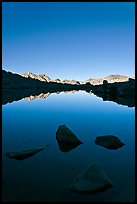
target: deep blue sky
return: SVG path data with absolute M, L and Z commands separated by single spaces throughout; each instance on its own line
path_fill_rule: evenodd
M 34 2 L 19 3 L 13 2 L 11 3 L 2 3 L 2 65 L 3 69 L 16 73 L 32 72 L 36 74 L 45 74 L 52 78 L 85 80 L 89 78 L 102 77 L 112 74 L 119 74 L 133 76 L 135 71 L 135 21 L 135 3 L 123 2 L 122 3 L 116 2 L 96 2 L 98 3 L 90 2 L 86 3 L 80 2 L 77 3 L 69 2 L 60 3 Z

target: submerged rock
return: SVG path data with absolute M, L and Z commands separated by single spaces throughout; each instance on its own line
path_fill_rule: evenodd
M 46 148 L 40 148 L 38 149 L 32 149 L 26 150 L 19 152 L 10 152 L 6 153 L 7 156 L 12 159 L 21 160 L 28 158 L 43 150 L 44 149 Z
M 78 144 L 82 144 L 84 142 L 81 142 L 71 130 L 64 125 L 60 125 L 58 128 L 57 132 L 56 133 L 56 138 L 58 142 L 65 142 L 65 144 L 70 143 Z
M 87 167 L 79 176 L 73 184 L 71 185 L 70 190 L 74 191 L 75 192 L 87 194 L 90 194 L 102 191 L 104 191 L 113 186 L 113 184 L 105 174 L 103 170 L 100 165 L 96 162 Z
M 76 143 L 64 142 L 65 141 L 62 142 L 57 140 L 60 151 L 64 152 L 68 152 L 74 149 L 80 145 L 81 144 Z
M 95 140 L 95 144 L 102 146 L 108 149 L 116 150 L 116 149 L 120 148 L 125 145 L 123 142 L 121 142 L 119 138 L 115 136 L 111 135 L 106 135 L 108 136 L 97 136 Z

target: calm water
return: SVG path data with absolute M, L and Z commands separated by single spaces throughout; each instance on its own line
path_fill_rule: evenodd
M 94 95 L 85 92 L 67 93 L 62 93 L 58 94 L 54 93 L 47 98 L 43 99 L 38 98 L 31 101 L 23 99 L 19 101 L 3 105 L 2 110 L 2 153 L 3 201 L 16 202 L 26 201 L 31 202 L 39 201 L 40 202 L 68 202 L 78 202 L 82 201 L 88 202 L 92 201 L 97 202 L 101 201 L 105 202 L 116 201 L 134 201 L 135 193 L 134 185 L 135 171 L 135 108 L 131 108 L 108 101 L 104 101 Z M 84 169 L 88 165 L 96 161 L 100 164 L 108 177 L 114 183 L 114 187 L 102 192 L 90 195 L 78 194 L 70 191 L 69 187 L 75 179 Z M 56 139 L 56 132 L 60 124 L 64 124 L 84 143 L 69 152 L 61 152 Z M 98 146 L 94 142 L 96 136 L 108 135 L 111 134 L 117 136 L 126 145 L 116 150 L 111 150 Z M 50 145 L 44 150 L 29 158 L 20 161 L 8 158 L 5 152 L 21 151 L 27 149 L 42 147 L 46 145 Z

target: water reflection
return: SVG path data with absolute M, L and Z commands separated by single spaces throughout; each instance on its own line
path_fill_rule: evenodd
M 13 90 L 7 89 L 2 89 L 2 105 L 4 105 L 8 103 L 12 103 L 12 102 L 20 100 L 29 100 L 29 101 L 33 100 L 37 98 L 42 98 L 44 99 L 48 97 L 53 93 L 59 94 L 59 93 L 63 92 L 67 94 L 68 93 L 74 93 L 82 91 L 80 90 L 75 90 L 59 91 L 40 89 L 20 89 L 22 90 L 16 89 L 11 89 Z M 102 98 L 104 102 L 105 101 L 112 101 L 117 103 L 118 104 L 124 105 L 129 107 L 133 107 L 135 106 L 135 102 L 134 97 L 117 97 L 112 95 L 105 94 L 107 95 L 103 95 L 98 92 L 97 93 L 93 93 L 92 90 L 81 90 L 90 94 L 94 94 L 97 96 Z
M 74 93 L 56 92 L 60 95 L 54 94 L 50 94 L 45 100 L 41 98 L 30 101 L 24 99 L 14 103 L 8 104 L 2 107 L 2 139 L 3 185 L 3 200 L 6 202 L 37 202 L 101 202 L 134 201 L 134 197 L 135 193 L 134 184 L 135 179 L 134 174 L 135 164 L 134 151 L 134 141 L 135 137 L 134 132 L 134 108 L 130 108 L 118 105 L 112 102 L 104 102 L 101 98 L 97 97 L 91 93 L 91 95 L 85 92 Z M 74 181 L 87 166 L 88 164 L 92 164 L 96 160 L 101 166 L 106 174 L 114 183 L 114 187 L 100 193 L 91 195 L 77 194 L 69 190 L 70 186 Z M 59 144 L 56 138 L 56 131 L 60 124 L 64 124 L 73 131 L 84 144 L 73 148 L 65 143 Z M 94 142 L 97 135 L 110 135 L 117 135 L 125 145 L 115 151 L 111 151 L 105 148 L 97 146 Z M 19 151 L 25 149 L 31 149 L 34 147 L 43 147 L 44 144 L 48 144 L 50 147 L 34 156 L 19 162 L 14 159 L 10 159 L 5 156 L 6 152 Z M 37 96 L 43 97 L 43 94 L 37 92 Z M 68 152 L 70 153 L 63 153 L 60 151 Z M 29 94 L 35 97 L 35 94 Z M 46 94 L 52 93 L 48 91 Z
M 24 97 L 23 99 L 25 100 L 29 100 L 29 101 L 33 100 L 37 98 L 41 98 L 44 99 L 48 97 L 51 93 L 50 92 L 46 93 L 41 93 L 38 95 L 34 95 L 36 96 L 32 95 L 28 97 Z

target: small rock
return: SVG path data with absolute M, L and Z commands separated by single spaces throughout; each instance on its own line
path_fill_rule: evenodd
M 120 148 L 126 144 L 122 143 L 118 137 L 112 135 L 108 135 L 106 136 L 97 136 L 95 140 L 95 144 L 102 146 L 108 149 L 116 150 L 116 149 Z
M 38 149 L 32 149 L 26 150 L 19 152 L 10 152 L 6 153 L 6 157 L 7 156 L 12 159 L 21 160 L 28 158 L 41 151 L 46 148 L 40 148 Z
M 113 184 L 105 174 L 103 170 L 100 165 L 96 162 L 87 167 L 79 176 L 73 184 L 71 185 L 70 190 L 74 191 L 75 192 L 86 194 L 90 194 L 102 191 L 104 191 L 113 186 Z

